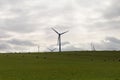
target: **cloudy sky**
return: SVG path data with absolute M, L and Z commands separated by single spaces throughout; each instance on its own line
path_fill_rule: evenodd
M 40 45 L 40 50 L 43 51 L 47 51 L 47 48 L 55 48 L 57 43 L 57 34 L 53 31 L 51 30 L 52 26 L 54 28 L 60 32 L 64 31 L 69 30 L 69 33 L 64 34 L 62 37 L 63 50 L 89 50 L 91 49 L 91 45 L 89 44 L 93 43 L 96 49 L 99 50 L 120 50 L 120 4 L 119 6 L 120 0 L 0 0 L 0 50 L 1 52 L 22 51 L 37 51 L 37 46 Z

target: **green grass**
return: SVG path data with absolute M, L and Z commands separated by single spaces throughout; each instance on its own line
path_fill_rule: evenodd
M 22 54 L 0 54 L 0 80 L 120 80 L 120 52 L 114 51 L 106 51 L 96 52 L 85 51 L 81 52 L 72 52 L 54 53 L 40 53 Z

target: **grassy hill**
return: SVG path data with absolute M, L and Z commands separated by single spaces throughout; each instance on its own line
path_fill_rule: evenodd
M 26 54 L 28 53 L 22 54 L 0 54 L 0 80 L 120 80 L 120 52 L 118 51 L 82 51 L 80 52 L 74 52 L 50 53 L 32 53 Z

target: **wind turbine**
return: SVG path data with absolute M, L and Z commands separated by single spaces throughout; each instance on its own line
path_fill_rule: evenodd
M 69 31 L 67 31 L 60 33 L 56 30 L 53 28 L 51 29 L 56 32 L 58 35 L 58 40 L 59 48 L 59 52 L 63 51 L 61 49 L 61 36 L 66 33 Z
M 93 43 L 91 43 L 91 49 L 94 51 L 96 51 L 95 47 Z
M 57 49 L 56 48 L 52 49 L 48 48 L 51 52 L 53 52 Z
M 40 46 L 38 44 L 37 49 L 38 47 L 38 54 L 40 51 Z

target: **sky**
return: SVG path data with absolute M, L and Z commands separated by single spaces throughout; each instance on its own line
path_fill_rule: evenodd
M 52 49 L 57 48 L 57 40 L 58 36 L 57 35 L 51 28 L 55 28 L 57 31 L 62 32 L 69 30 L 69 32 L 63 35 L 62 36 L 62 50 L 67 51 L 89 50 L 91 50 L 91 43 L 93 44 L 96 50 L 120 50 L 120 4 L 119 6 L 120 0 L 0 0 L 0 52 L 28 52 L 37 51 L 38 44 L 40 46 L 40 50 L 41 52 L 46 51 L 48 51 L 47 47 Z

